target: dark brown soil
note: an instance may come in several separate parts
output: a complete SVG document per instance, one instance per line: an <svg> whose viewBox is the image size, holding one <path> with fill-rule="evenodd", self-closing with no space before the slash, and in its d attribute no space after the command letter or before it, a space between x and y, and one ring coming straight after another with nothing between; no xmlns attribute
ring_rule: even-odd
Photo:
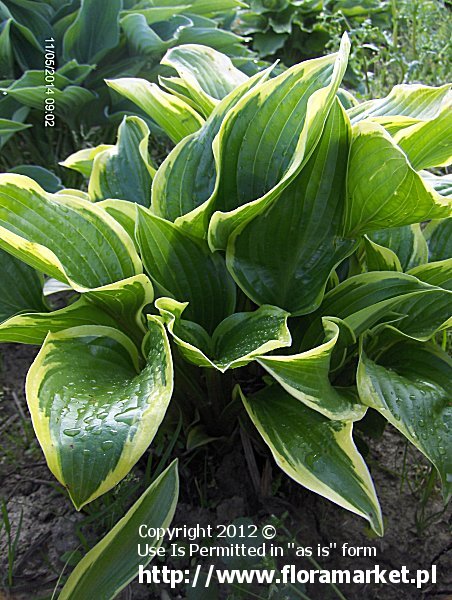
<svg viewBox="0 0 452 600"><path fill-rule="evenodd" d="M434 562L438 569L438 583L420 591L411 585L341 585L340 590L347 600L415 600L423 598L442 600L452 597L452 547L448 520L451 510L444 511L438 488L434 488L423 509L422 496L429 467L421 455L410 447L407 454L405 441L389 427L381 440L369 442L371 449L368 459L385 519L386 534L382 539L375 539L368 530L365 521L302 488L281 475L277 466L258 458L261 481L261 492L273 488L273 494L266 498L256 493L239 443L221 458L211 457L205 493L193 495L196 461L181 469L181 499L175 520L178 525L228 523L239 517L250 517L256 525L268 522L272 514L281 521L280 537L290 539L282 530L283 524L301 546L327 545L334 541L339 549L345 541L351 546L371 546L377 549L377 558L344 558L338 550L329 558L318 559L324 569L373 569L376 563L387 569L399 569L403 564L410 569L429 569ZM0 498L5 501L14 537L21 521L11 589L7 584L8 556L5 532L0 530L0 584L0 598L31 599L50 597L64 566L65 554L80 546L80 537L76 535L76 527L86 516L75 511L62 488L57 484L48 470L31 428L23 392L25 374L36 352L28 347L4 344L1 351L0 400ZM134 583L120 597L138 599L167 599L185 598L184 592L148 588ZM330 586L307 586L305 593L313 600L326 600L337 597ZM304 569L314 568L304 558L289 561ZM274 598L267 589L260 588L258 598ZM222 598L244 597L223 590ZM140 478L142 466L138 465L134 473ZM92 531L93 542L100 532Z"/></svg>

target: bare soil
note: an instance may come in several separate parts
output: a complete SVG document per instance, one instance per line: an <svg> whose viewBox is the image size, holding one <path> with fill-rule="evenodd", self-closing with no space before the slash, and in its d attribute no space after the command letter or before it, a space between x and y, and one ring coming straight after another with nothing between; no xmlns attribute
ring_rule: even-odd
<svg viewBox="0 0 452 600"><path fill-rule="evenodd" d="M423 457L412 447L406 452L406 443L396 431L388 427L380 441L369 440L370 452L367 458L384 514L386 531L383 538L375 539L362 519L307 491L285 477L271 461L257 457L261 491L252 482L242 448L237 444L223 456L213 455L209 457L209 476L204 479L205 491L194 495L195 481L203 467L193 461L181 469L181 498L174 525L204 525L230 522L239 517L250 517L256 525L268 522L271 515L276 515L301 546L336 544L339 549L345 541L351 546L375 547L377 557L343 557L337 549L330 557L317 559L323 568L343 569L347 568L372 569L377 562L382 568L397 569L404 565L410 569L429 569L433 563L437 565L438 582L420 591L411 585L342 585L339 590L347 600L416 600L420 599L443 600L452 597L452 545L449 526L451 511L444 509L439 491L435 485L424 505L425 481L429 468ZM20 345L4 345L1 350L0 397L0 497L6 504L13 538L19 528L18 542L13 565L13 586L8 585L8 550L4 528L0 533L0 599L32 600L51 596L69 553L80 547L80 525L87 515L74 510L64 491L49 472L31 427L24 397L24 376L37 351ZM183 590L152 589L133 583L120 597L131 599L169 599L186 598ZM313 600L326 600L337 597L334 589L324 586L307 586L305 594ZM82 531L92 545L99 536L99 531L86 525ZM144 467L139 462L132 477L139 481ZM296 559L297 568L314 568L304 559ZM223 589L221 596L225 598L245 597ZM258 598L270 598L269 591L261 587Z"/></svg>

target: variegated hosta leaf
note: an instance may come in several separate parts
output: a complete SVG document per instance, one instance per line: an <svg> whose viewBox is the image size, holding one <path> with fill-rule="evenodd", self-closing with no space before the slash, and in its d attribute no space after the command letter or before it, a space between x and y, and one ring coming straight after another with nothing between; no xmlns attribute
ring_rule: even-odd
<svg viewBox="0 0 452 600"><path fill-rule="evenodd" d="M424 230L424 235L427 240L429 260L434 261L444 260L452 257L452 216L451 218L430 222Z"/></svg>
<svg viewBox="0 0 452 600"><path fill-rule="evenodd" d="M152 207L156 214L174 222L182 228L185 224L190 232L201 237L206 235L210 214L207 210L208 201L214 190L216 178L215 163L212 145L226 114L236 102L254 87L259 85L269 77L270 69L256 74L225 97L216 107L199 131L187 137L178 144L159 168L154 179L152 189Z"/></svg>
<svg viewBox="0 0 452 600"><path fill-rule="evenodd" d="M135 203L126 200L108 199L99 202L97 206L101 207L123 227L131 239L135 242L135 229L137 214L137 209Z"/></svg>
<svg viewBox="0 0 452 600"><path fill-rule="evenodd" d="M379 357L377 362L371 360L362 350L358 370L358 387L361 400L367 405L377 410L417 447L436 467L441 477L446 501L450 498L452 491L452 448L450 431L452 427L452 408L450 404L450 384L452 377L452 362L449 356L432 345L409 343L404 342L396 345Z"/></svg>
<svg viewBox="0 0 452 600"><path fill-rule="evenodd" d="M402 272L403 270L398 257L391 249L375 242L367 236L364 236L363 241L364 256L359 261L364 262L365 270L370 271L395 271Z"/></svg>
<svg viewBox="0 0 452 600"><path fill-rule="evenodd" d="M288 313L274 306L262 306L254 312L235 313L222 321L215 330L211 337L198 324L182 319L181 315L188 304L180 303L170 298L159 298L155 303L169 330L184 357L190 362L199 366L215 368L224 373L228 369L246 365L260 355L282 347L291 346L291 337L287 325Z"/></svg>
<svg viewBox="0 0 452 600"><path fill-rule="evenodd" d="M229 111L214 142L217 176L216 188L212 198L212 205L216 212L209 223L209 243L213 249L225 249L229 236L235 228L261 212L290 184L306 163L318 142L327 117L346 68L349 50L349 41L345 33L339 52L322 58L306 61L289 69L277 77L256 88L244 97Z"/></svg>
<svg viewBox="0 0 452 600"><path fill-rule="evenodd" d="M112 145L103 144L93 148L86 148L74 153L59 163L60 165L78 172L87 178L89 178L91 174L95 157L106 150L113 148L115 147Z"/></svg>
<svg viewBox="0 0 452 600"><path fill-rule="evenodd" d="M89 598L99 598L111 599L116 598L120 591L137 576L140 566L146 567L153 558L149 555L141 558L137 552L137 546L141 540L138 534L140 525L145 525L149 531L162 531L168 528L173 518L177 503L179 491L179 483L176 459L149 487L132 506L120 521L110 530L106 536L83 557L69 577L59 596L59 600L85 600ZM147 543L154 548L159 548L164 538L156 535L153 537L147 536Z"/></svg>
<svg viewBox="0 0 452 600"><path fill-rule="evenodd" d="M197 131L204 124L204 119L188 104L179 98L162 90L155 84L139 78L120 78L106 82L111 88L137 105L161 127L173 142L177 143L185 137Z"/></svg>
<svg viewBox="0 0 452 600"><path fill-rule="evenodd" d="M344 228L344 235L353 236L389 227L395 227L417 223L430 219L449 217L452 211L452 203L426 185L421 177L412 167L406 157L383 127L375 123L364 121L354 127L348 167L348 186L346 216Z"/></svg>
<svg viewBox="0 0 452 600"><path fill-rule="evenodd" d="M334 387L330 382L331 359L340 335L340 327L334 320L325 318L323 322L325 334L324 342L319 346L301 353L292 355L274 355L258 357L257 361L275 378L282 387L294 397L313 409L333 420L360 420L364 415L366 411L365 407L360 403L355 388Z"/></svg>
<svg viewBox="0 0 452 600"><path fill-rule="evenodd" d="M188 89L192 98L201 109L207 118L220 100L249 78L236 68L229 57L209 47L196 44L185 44L169 50L162 60L162 64L174 68Z"/></svg>
<svg viewBox="0 0 452 600"><path fill-rule="evenodd" d="M411 275L387 271L388 272L370 272L351 277L326 294L321 306L312 316L312 323L303 338L303 349L308 349L320 343L323 334L322 317L326 315L340 318L359 336L368 329L380 323L393 322L391 326L406 335L422 341L427 340L446 323L450 315L451 292L437 285L430 285ZM430 265L426 265L427 271Z"/></svg>
<svg viewBox="0 0 452 600"><path fill-rule="evenodd" d="M0 176L0 246L33 267L59 280L68 281L76 291L84 291L127 278L142 272L142 265L131 239L120 225L102 209L90 202L74 197L61 194L49 194L32 180L24 176L4 174Z"/></svg>
<svg viewBox="0 0 452 600"><path fill-rule="evenodd" d="M407 273L414 276L420 280L433 286L437 286L448 290L452 290L452 257L444 260L427 263L413 268Z"/></svg>
<svg viewBox="0 0 452 600"><path fill-rule="evenodd" d="M117 144L95 155L88 190L91 200L96 201L113 198L131 201L149 207L151 196L151 184L155 169L151 164L148 150L149 134L149 129L146 123L138 117L125 117L118 130Z"/></svg>
<svg viewBox="0 0 452 600"><path fill-rule="evenodd" d="M329 114L320 140L307 164L289 186L285 188L278 199L265 211L234 231L229 240L226 257L227 267L241 289L257 304L272 304L288 310L293 316L308 313L317 308L322 299L329 275L336 266L353 251L355 241L341 237L345 196L346 172L350 138L350 130L348 118L337 100Z"/></svg>
<svg viewBox="0 0 452 600"><path fill-rule="evenodd" d="M425 182L437 192L441 195L445 197L452 197L452 175L450 174L439 176L424 170L419 172Z"/></svg>
<svg viewBox="0 0 452 600"><path fill-rule="evenodd" d="M140 346L145 331L143 311L154 300L154 292L153 287L148 277L144 273L136 276L126 279L101 287L92 289L82 295L95 305L114 318L116 322L116 327L123 331Z"/></svg>
<svg viewBox="0 0 452 600"><path fill-rule="evenodd" d="M0 341L33 344L42 344L48 332L54 333L67 329L84 325L101 325L116 328L124 332L140 347L145 333L143 309L153 301L153 289L148 277L142 274L87 292L80 299L64 308L50 312L46 306L47 312L29 312L13 316L0 324Z"/></svg>
<svg viewBox="0 0 452 600"><path fill-rule="evenodd" d="M54 333L70 328L85 325L100 325L115 328L117 324L116 319L83 298L64 308L49 312L27 312L23 314L17 314L0 324L0 342L8 342L41 345L49 332Z"/></svg>
<svg viewBox="0 0 452 600"><path fill-rule="evenodd" d="M198 112L201 114L202 112L202 107L197 104L193 99L191 95L189 86L180 78L176 76L167 77L159 75L158 77L158 81L161 87L167 91L178 97L187 103Z"/></svg>
<svg viewBox="0 0 452 600"><path fill-rule="evenodd" d="M139 207L136 232L136 236L145 268L155 285L158 295L170 296L181 302L190 302L186 312L187 318L199 324L210 333L227 316L233 312L235 306L236 290L234 283L226 268L222 255L211 253L205 241L190 236L170 222L153 215L149 210Z"/></svg>
<svg viewBox="0 0 452 600"><path fill-rule="evenodd" d="M401 227L390 228L373 232L367 236L371 243L377 244L384 248L383 252L389 260L388 265L392 263L400 268L369 268L369 260L367 261L369 270L395 270L406 271L420 264L428 262L428 248L419 224L414 224ZM391 251L395 258L390 256L385 250ZM370 248L368 252L373 252ZM399 265L396 264L399 260Z"/></svg>
<svg viewBox="0 0 452 600"><path fill-rule="evenodd" d="M147 342L147 362L142 369L137 348L126 335L113 328L97 326L83 326L48 335L27 376L26 393L34 427L52 473L66 487L75 506L79 509L116 485L130 470L150 444L164 416L172 394L173 380L172 364L168 340L162 325L157 319L149 319L149 338Z"/></svg>
<svg viewBox="0 0 452 600"><path fill-rule="evenodd" d="M403 128L423 121L427 121L436 118L440 112L444 104L448 99L451 87L450 83L436 88L417 84L405 84L395 86L387 96L381 99L372 100L362 103L348 111L349 116L353 124L363 120L371 120L384 126L389 132L394 133Z"/></svg>
<svg viewBox="0 0 452 600"><path fill-rule="evenodd" d="M242 397L247 412L273 454L276 462L285 473L300 484L368 520L377 535L383 535L383 526L381 512L372 481L365 463L352 440L352 421L334 421L329 419L295 399L275 383L250 398Z"/></svg>
<svg viewBox="0 0 452 600"><path fill-rule="evenodd" d="M445 105L437 117L428 121L415 124L400 131L395 134L394 139L407 156L414 169L418 170L436 167L447 167L452 161L452 97Z"/></svg>

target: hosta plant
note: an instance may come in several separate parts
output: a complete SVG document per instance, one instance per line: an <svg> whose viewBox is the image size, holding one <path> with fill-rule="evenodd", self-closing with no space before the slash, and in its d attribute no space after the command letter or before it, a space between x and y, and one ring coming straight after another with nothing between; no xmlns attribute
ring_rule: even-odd
<svg viewBox="0 0 452 600"><path fill-rule="evenodd" d="M173 396L182 411L188 448L230 436L239 422L262 437L281 469L298 483L365 518L378 535L384 534L381 511L370 473L353 440L354 426L376 410L431 461L440 476L446 500L451 490L448 386L452 364L445 347L452 292L450 177L431 172L451 162L450 87L399 86L386 97L345 109L338 96L350 46L345 36L338 53L298 64L273 78L270 68L249 78L236 70L225 56L197 44L170 50L163 61L178 72L174 95L158 103L147 81L136 78L108 81L110 87L134 100L163 126L176 145L159 168L149 160L147 124L138 117L126 117L119 128L117 144L81 150L63 162L86 176L88 192L65 189L49 194L30 178L15 174L0 175L0 244L3 250L0 340L42 345L26 379L27 400L36 433L52 473L65 486L77 510L112 488L126 475L151 444ZM70 289L68 306L51 310L51 292ZM175 110L182 98L191 111Z"/></svg>

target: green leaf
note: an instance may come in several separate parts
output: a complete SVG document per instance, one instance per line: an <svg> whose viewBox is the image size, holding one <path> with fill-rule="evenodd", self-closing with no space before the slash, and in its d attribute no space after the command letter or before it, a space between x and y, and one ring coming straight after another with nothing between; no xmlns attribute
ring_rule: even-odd
<svg viewBox="0 0 452 600"><path fill-rule="evenodd" d="M152 207L156 214L174 222L181 227L186 227L191 234L201 237L206 235L209 215L206 209L208 201L214 190L216 178L214 153L212 147L213 142L219 130L224 117L234 104L255 86L262 84L270 74L270 68L262 73L258 73L234 90L219 103L201 128L195 133L181 141L168 156L156 173L152 189Z"/></svg>
<svg viewBox="0 0 452 600"><path fill-rule="evenodd" d="M26 386L27 400L36 434L45 454L49 468L58 480L66 487L75 506L79 509L116 485L130 470L150 444L164 416L172 394L173 380L172 363L168 340L160 321L150 318L147 361L143 369L139 369L139 356L136 348L127 336L112 328L97 326L83 326L48 335L28 374Z"/></svg>
<svg viewBox="0 0 452 600"><path fill-rule="evenodd" d="M322 58L303 62L253 90L239 101L227 115L215 140L214 147L217 169L217 183L211 202L216 211L211 220L209 228L209 245L214 249L225 249L229 235L237 227L265 209L295 178L306 163L317 144L346 67L349 49L348 37L344 35L339 52ZM230 173L237 173L231 178Z"/></svg>
<svg viewBox="0 0 452 600"><path fill-rule="evenodd" d="M160 25L165 25L165 29L158 28L157 31L153 28L149 26L144 15L139 13L129 13L121 19L121 26L131 50L134 55L141 55L158 58L169 48L176 43L182 30L192 24L191 20L183 16L176 15Z"/></svg>
<svg viewBox="0 0 452 600"><path fill-rule="evenodd" d="M151 556L141 557L137 554L137 546L141 541L138 532L141 525L145 525L149 531L161 531L169 527L174 515L179 492L179 484L176 460L155 480L104 538L85 555L71 574L59 596L59 600L86 600L86 598L100 598L110 600L117 597L120 591L137 576L140 566L146 567L151 560ZM156 549L161 545L163 538L156 536L146 538L146 542Z"/></svg>
<svg viewBox="0 0 452 600"><path fill-rule="evenodd" d="M218 103L222 99L240 85L247 81L248 77L234 66L229 57L209 47L196 44L187 44L171 49L163 58L161 63L175 69L180 77L187 87L193 100L203 109L203 113L207 118Z"/></svg>
<svg viewBox="0 0 452 600"><path fill-rule="evenodd" d="M54 109L55 115L62 117L74 127L81 114L92 101L96 99L96 95L91 91L73 83L65 76L56 71L55 76L52 98L54 101ZM24 105L36 109L40 111L44 111L44 101L46 97L47 88L44 83L45 79L45 71L41 70L30 70L25 72L22 77L14 82L8 87L1 89L7 96Z"/></svg>
<svg viewBox="0 0 452 600"><path fill-rule="evenodd" d="M394 346L374 363L362 349L358 371L358 387L361 400L367 405L377 410L426 456L436 467L443 483L445 500L450 498L452 491L452 466L451 462L452 450L450 431L452 427L452 410L449 391L452 374L452 362L449 356L433 346L413 343L402 343Z"/></svg>
<svg viewBox="0 0 452 600"><path fill-rule="evenodd" d="M257 304L272 304L288 310L293 315L305 314L316 309L321 302L329 276L336 266L354 250L355 240L344 239L341 235L345 198L346 171L350 137L350 127L345 113L337 100L328 117L320 140L306 165L292 182L270 206L267 210L236 229L229 239L226 257L228 269L241 289Z"/></svg>
<svg viewBox="0 0 452 600"><path fill-rule="evenodd" d="M189 105L201 114L202 112L202 107L197 104L192 98L189 86L180 78L175 76L167 77L159 75L158 80L160 86L172 94L178 97Z"/></svg>
<svg viewBox="0 0 452 600"><path fill-rule="evenodd" d="M193 238L168 221L163 220L142 207L138 207L136 235L145 268L155 285L159 295L170 296L181 302L188 301L187 318L199 324L210 333L224 318L233 312L235 305L236 291L234 283L227 270L222 256L211 253L205 241Z"/></svg>
<svg viewBox="0 0 452 600"><path fill-rule="evenodd" d="M139 78L122 78L106 81L108 86L138 106L162 128L172 141L176 143L199 129L205 120L188 104L179 98L162 90L155 84Z"/></svg>
<svg viewBox="0 0 452 600"><path fill-rule="evenodd" d="M187 7L191 13L208 17L212 17L225 12L245 6L245 3L240 0L215 0L213 3L212 0L177 0L178 3L187 5ZM170 0L170 4L174 2L174 0Z"/></svg>
<svg viewBox="0 0 452 600"><path fill-rule="evenodd" d="M248 399L241 394L247 412L271 451L275 460L282 470L298 483L368 520L377 535L383 535L383 525L380 509L371 478L364 461L355 446L352 436L352 422L332 421L298 401L277 385L272 385Z"/></svg>
<svg viewBox="0 0 452 600"><path fill-rule="evenodd" d="M43 278L32 268L0 249L0 277L2 284L0 288L0 323L15 315L32 310L33 311L41 311L46 309L46 305L43 298Z"/></svg>
<svg viewBox="0 0 452 600"><path fill-rule="evenodd" d="M128 17L130 15L143 15L147 24L150 25L167 21L178 14L187 10L187 6L181 2L177 1L168 6L163 5L155 6L150 6L147 3L145 8L144 5L137 5L131 10L125 10L121 12L121 20Z"/></svg>
<svg viewBox="0 0 452 600"><path fill-rule="evenodd" d="M353 139L350 152L348 172L348 188L346 214L344 232L346 236L353 236L389 227L395 227L417 223L430 219L446 217L452 213L452 203L447 200L425 184L421 176L412 168L405 155L398 147L382 126L364 120L353 128Z"/></svg>
<svg viewBox="0 0 452 600"><path fill-rule="evenodd" d="M368 270L401 270L406 271L420 264L427 262L428 258L428 248L419 224L414 225L392 228L372 232L368 237L372 241L369 243L376 243L392 252L396 257L397 260L392 259L394 266L398 266L397 261L399 261L400 268L388 268L374 268Z"/></svg>
<svg viewBox="0 0 452 600"><path fill-rule="evenodd" d="M49 194L31 179L21 175L2 174L0 178L0 247L37 269L59 280L67 282L78 291L84 291L121 280L142 272L142 266L132 241L122 227L102 209L88 201L62 194Z"/></svg>
<svg viewBox="0 0 452 600"><path fill-rule="evenodd" d="M395 86L385 98L365 102L347 111L353 124L363 120L369 120L380 124L393 133L402 128L424 121L435 119L441 111L443 104L447 100L451 87L451 83L437 88L417 84L404 84Z"/></svg>
<svg viewBox="0 0 452 600"><path fill-rule="evenodd" d="M441 111L437 117L428 121L419 123L403 129L395 134L394 139L407 156L413 168L417 170L435 167L447 167L452 161L452 118L451 113L452 103L450 100Z"/></svg>
<svg viewBox="0 0 452 600"><path fill-rule="evenodd" d="M215 368L222 372L248 364L258 356L279 348L290 346L291 338L287 325L288 313L275 306L263 306L253 312L236 313L223 320L216 328L211 337L196 323L181 319L182 314L188 303L180 303L169 298L159 298L155 303L169 330L184 357L190 362L199 366Z"/></svg>
<svg viewBox="0 0 452 600"><path fill-rule="evenodd" d="M152 177L155 173L155 169L151 164L148 149L150 131L147 125L140 117L125 117L118 130L117 144L95 155L88 188L90 198L95 201L113 198L125 200L146 206L150 205Z"/></svg>
<svg viewBox="0 0 452 600"><path fill-rule="evenodd" d="M353 388L336 387L331 384L329 380L332 355L335 350L340 334L340 328L334 319L323 318L323 323L325 334L324 342L319 346L299 354L279 356L275 355L258 357L257 361L276 379L281 386L295 398L329 418L335 420L360 420L364 415L366 409L361 405Z"/></svg>
<svg viewBox="0 0 452 600"><path fill-rule="evenodd" d="M52 172L40 166L24 164L22 165L18 165L7 172L24 175L33 179L47 192L55 193L63 189L61 179Z"/></svg>
<svg viewBox="0 0 452 600"><path fill-rule="evenodd" d="M31 125L9 119L4 118L0 118L0 136L10 135L28 128L32 126Z"/></svg>
<svg viewBox="0 0 452 600"><path fill-rule="evenodd" d="M29 69L39 68L42 64L44 52L41 44L37 39L35 35L27 26L23 25L13 18L8 25L11 45L15 60L21 69L25 71ZM32 19L36 22L35 15L32 15Z"/></svg>
<svg viewBox="0 0 452 600"><path fill-rule="evenodd" d="M108 50L116 47L119 43L119 14L122 7L122 0L110 0L107 4L101 3L97 0L82 0L80 9L75 20L65 33L63 39L63 57L65 61L75 59L82 64L96 64L107 54Z"/></svg>

